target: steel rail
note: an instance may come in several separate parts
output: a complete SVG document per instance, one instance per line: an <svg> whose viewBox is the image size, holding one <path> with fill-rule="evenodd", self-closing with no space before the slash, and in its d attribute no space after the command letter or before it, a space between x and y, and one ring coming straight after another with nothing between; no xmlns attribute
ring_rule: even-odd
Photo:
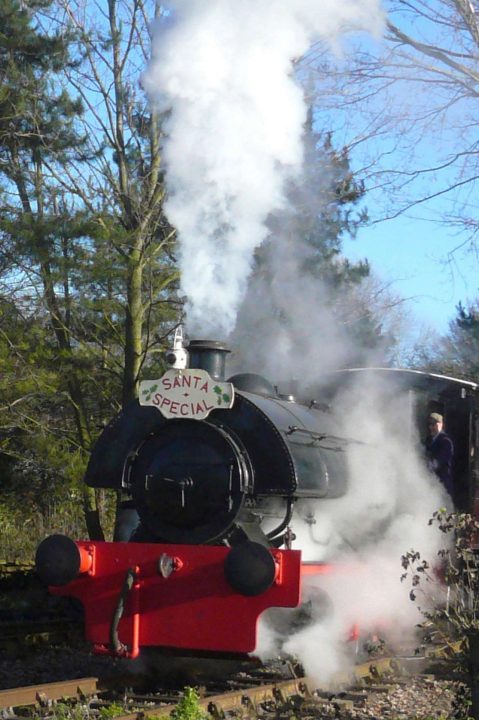
<svg viewBox="0 0 479 720"><path fill-rule="evenodd" d="M86 696L101 691L100 682L98 678L94 677L86 677L77 679L43 684L39 685L19 687L0 691L0 709L23 706L26 705L45 704L49 701L59 700L69 698Z"/></svg>
<svg viewBox="0 0 479 720"><path fill-rule="evenodd" d="M317 694L318 686L317 682L306 676L240 688L223 693L201 697L198 704L214 717L220 718L227 712L252 709L265 703L281 703L295 696L307 701L321 702L321 697ZM91 695L97 695L111 689L111 682L106 682L96 677L86 677L77 679L16 688L0 691L0 709L47 703L70 698L85 698ZM415 674L423 671L422 662L431 662L432 653L418 658L406 657L388 657L378 658L356 665L349 674L339 673L334 677L332 685L337 688L356 686L368 678L376 682L383 677ZM168 716L177 706L169 702L162 702L161 697L152 695L149 700L159 703L155 706L148 706L147 713L149 717ZM145 708L143 707L115 717L115 720L133 720L137 716L144 716ZM441 657L442 653L437 651L436 657Z"/></svg>

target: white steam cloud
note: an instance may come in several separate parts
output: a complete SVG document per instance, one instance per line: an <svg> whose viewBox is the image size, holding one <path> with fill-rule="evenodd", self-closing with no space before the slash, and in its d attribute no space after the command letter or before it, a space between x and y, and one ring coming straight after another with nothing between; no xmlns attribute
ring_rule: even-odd
<svg viewBox="0 0 479 720"><path fill-rule="evenodd" d="M314 277L301 273L311 249L275 232L276 245L263 252L270 270L253 279L245 299L255 249L270 235L267 222L273 213L287 209L286 186L303 171L303 134L307 111L302 91L294 76L294 60L304 55L316 40L326 41L336 51L344 32L363 30L379 33L384 22L379 0L172 0L154 30L152 60L143 82L157 106L168 114L164 147L168 193L165 211L178 232L182 291L187 297L188 332L221 337L231 334L243 301L232 344L238 351L235 359L240 371L258 371L275 381L298 377L309 384L322 371L344 366L356 351L339 325L326 291ZM427 526L430 515L447 501L437 482L426 473L423 460L404 429L410 420L408 405L395 398L393 406L384 408L377 387L362 384L359 396L346 395L336 408L341 434L367 443L348 447L349 493L344 497L315 504L303 502L293 528L305 559L332 560L335 571L305 585L303 600L312 602L313 622L303 629L285 629L281 613L272 612L273 622L262 622L259 652L265 657L276 654L279 648L299 657L308 673L324 683L352 664L351 647L346 641L354 622L363 630L411 629L420 618L408 597L409 588L399 582L401 555L412 547L433 558L442 539ZM360 304L352 293L339 316L351 318ZM332 185L327 167L323 187Z"/></svg>
<svg viewBox="0 0 479 720"><path fill-rule="evenodd" d="M448 539L434 526L429 526L428 521L437 509L450 506L450 500L438 479L426 470L423 451L419 443L419 429L412 424L414 413L408 394L398 395L385 385L379 386L377 376L372 383L363 378L335 404L335 414L344 437L355 438L367 443L346 445L349 485L347 494L340 498L321 501L305 501L298 509L300 520L294 522L295 546L302 549L302 559L331 562L331 572L307 580L303 588L303 602L311 604L312 621L304 627L285 628L289 611L272 611L262 619L258 652L263 659L278 655L279 650L300 659L307 673L323 687L334 682L338 674L351 672L356 658L356 644L349 639L356 625L363 640L369 636L381 636L390 647L403 647L414 640L416 625L424 619L417 608L431 607L435 601L444 599L439 586L434 589L438 597L420 598L417 603L410 600L411 581L401 582L401 556L413 549L430 561L437 561L438 550L445 547Z"/></svg>
<svg viewBox="0 0 479 720"><path fill-rule="evenodd" d="M284 182L300 173L302 158L301 136L307 113L302 91L295 81L293 61L303 55L315 40L323 40L337 48L341 34L360 30L381 31L383 17L378 0L270 0L174 0L164 5L169 9L154 31L152 60L144 78L145 87L161 110L171 110L167 124L164 154L167 170L168 199L165 208L168 218L178 231L182 290L188 299L187 318L189 331L225 336L233 329L238 306L243 296L255 248L259 246L268 234L265 222L270 212L285 205Z"/></svg>

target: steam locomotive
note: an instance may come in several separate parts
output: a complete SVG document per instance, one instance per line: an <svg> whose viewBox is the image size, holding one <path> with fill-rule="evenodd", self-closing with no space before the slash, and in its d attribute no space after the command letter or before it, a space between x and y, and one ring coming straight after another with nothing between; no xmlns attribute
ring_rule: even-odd
<svg viewBox="0 0 479 720"><path fill-rule="evenodd" d="M293 396L281 396L270 382L258 374L241 373L224 380L228 348L220 342L195 340L185 349L180 330L166 359L170 367L160 379L140 383L140 399L121 412L103 431L93 450L84 481L91 487L119 490L125 498L118 516L114 542L74 541L62 535L51 535L39 545L36 556L37 572L54 593L78 598L84 606L86 638L97 653L134 658L144 646L185 653L246 654L255 650L258 617L268 608L295 608L301 603L301 584L307 576L329 573L332 568L325 562L302 562L300 550L293 549L295 503L312 499L315 505L347 493L347 472L344 445L348 440L341 435L326 404L296 402ZM465 383L468 393L462 397L456 385L446 382L441 393L444 413L448 395L464 400L461 420L470 424L476 414L476 385ZM408 382L433 376L401 374Z"/></svg>

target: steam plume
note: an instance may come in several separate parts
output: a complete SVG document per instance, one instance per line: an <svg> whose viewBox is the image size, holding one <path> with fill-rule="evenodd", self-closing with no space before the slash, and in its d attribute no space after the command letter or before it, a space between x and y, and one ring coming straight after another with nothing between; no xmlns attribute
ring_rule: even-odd
<svg viewBox="0 0 479 720"><path fill-rule="evenodd" d="M145 85L160 109L169 112L164 150L167 173L168 199L164 209L179 235L182 290L188 299L188 331L223 336L232 332L250 273L253 253L268 234L266 220L273 211L285 208L285 182L298 177L303 162L302 133L307 114L302 91L294 77L294 59L302 56L317 39L337 50L342 33L357 30L379 31L383 20L378 0L220 0L174 0L155 29L152 61L145 77ZM374 390L368 387L351 412L350 401L342 409L344 436L367 438L375 449L368 461L351 453L351 495L315 509L317 523L308 548L309 525L294 527L306 558L333 559L337 565L356 564L361 577L340 573L324 582L335 613L290 637L285 649L301 657L308 671L324 680L345 662L344 639L352 622L359 620L367 630L370 618L400 616L408 602L399 583L400 555L412 546L437 548L437 538L425 539L417 532L427 526L427 517L445 501L423 469L408 440L395 432L402 422L398 404L394 407L395 427L390 428L391 416L373 407ZM282 347L267 343L269 354L275 361L273 380L287 377L288 366L277 358L295 360L292 376L341 365L348 354L323 303L308 300L317 296L317 286L292 288L295 271L282 275L277 268L279 297L290 287L290 295L298 299L289 327L294 328L313 312L321 330L306 333L317 342L313 353L303 338L275 325L261 334ZM257 284L245 314L253 320L254 310L269 297ZM260 646L266 656L278 638L264 630ZM236 346L249 333L240 322ZM400 628L418 621L401 617ZM298 347L305 366L297 368ZM289 256L293 268L299 267L295 256Z"/></svg>
<svg viewBox="0 0 479 720"><path fill-rule="evenodd" d="M173 0L155 30L152 59L144 80L145 86L161 110L170 110L164 153L167 170L168 199L165 208L169 220L178 230L182 289L188 300L188 330L225 335L232 330L251 267L253 251L267 236L265 221L270 211L284 206L284 181L300 173L302 157L301 134L306 115L303 94L294 77L294 60L304 54L315 40L323 40L337 48L341 34L364 29L378 32L383 22L378 0L321 0L241 0Z"/></svg>
<svg viewBox="0 0 479 720"><path fill-rule="evenodd" d="M366 445L353 444L346 448L349 469L347 494L340 498L321 501L304 501L294 525L297 547L301 548L303 560L323 560L332 562L332 571L309 581L303 586L303 601L311 606L311 622L303 628L285 629L287 611L272 611L261 627L259 654L264 658L275 656L280 649L300 659L307 674L313 677L323 686L334 681L335 673L351 671L355 661L355 644L347 641L352 629L357 623L363 639L370 633L382 636L389 646L411 644L418 624L423 620L417 605L409 600L410 582L401 583L401 556L413 548L430 561L436 561L438 550L447 544L447 538L428 522L434 511L451 503L442 486L426 469L418 442L420 430L411 426L411 409L408 394L399 394L376 378L370 383L364 378L335 401L335 413L343 436L360 438ZM314 526L304 521L308 515L314 518ZM444 598L429 598L430 603Z"/></svg>

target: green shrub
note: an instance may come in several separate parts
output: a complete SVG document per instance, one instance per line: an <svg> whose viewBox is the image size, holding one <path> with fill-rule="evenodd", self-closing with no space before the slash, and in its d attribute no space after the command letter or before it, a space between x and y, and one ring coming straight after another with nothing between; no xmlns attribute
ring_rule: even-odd
<svg viewBox="0 0 479 720"><path fill-rule="evenodd" d="M200 704L200 696L196 689L188 686L184 688L183 696L171 714L172 720L206 720L210 717L208 713L204 711Z"/></svg>

